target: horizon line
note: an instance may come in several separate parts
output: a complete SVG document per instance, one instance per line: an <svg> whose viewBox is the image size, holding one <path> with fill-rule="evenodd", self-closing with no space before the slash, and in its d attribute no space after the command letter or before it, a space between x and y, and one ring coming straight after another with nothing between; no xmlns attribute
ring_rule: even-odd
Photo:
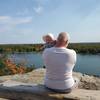
<svg viewBox="0 0 100 100"><path fill-rule="evenodd" d="M24 45L33 44L45 44L43 43L0 43L0 45L21 45L26 44ZM68 44L80 43L80 44L87 43L100 43L100 42L71 42Z"/></svg>

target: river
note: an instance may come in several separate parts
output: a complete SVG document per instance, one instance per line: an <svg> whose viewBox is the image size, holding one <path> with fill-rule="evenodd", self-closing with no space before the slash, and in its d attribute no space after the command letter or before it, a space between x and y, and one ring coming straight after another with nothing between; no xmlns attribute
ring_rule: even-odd
<svg viewBox="0 0 100 100"><path fill-rule="evenodd" d="M85 54L87 55L77 54L77 62L74 68L74 71L85 73L85 74L96 75L100 76L100 54L96 55L89 55ZM22 63L23 64L26 66L31 67L29 66L35 65L36 69L37 68L43 67L43 62L41 53L16 53L14 54L9 54L9 55L8 57L14 62L18 64Z"/></svg>

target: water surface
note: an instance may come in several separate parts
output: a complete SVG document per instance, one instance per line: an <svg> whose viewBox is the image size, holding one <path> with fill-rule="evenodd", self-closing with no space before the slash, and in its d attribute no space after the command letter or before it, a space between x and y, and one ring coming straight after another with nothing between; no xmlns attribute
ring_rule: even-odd
<svg viewBox="0 0 100 100"><path fill-rule="evenodd" d="M100 54L96 55L89 55L85 54L87 55L77 54L77 62L74 68L74 70L80 72L92 75L99 75L100 77ZM43 67L43 64L44 66L41 53L14 53L16 54L11 54L10 53L9 58L11 58L11 61L12 59L15 63L19 64L17 63L22 63L29 67L33 65L35 65L36 69L37 68Z"/></svg>

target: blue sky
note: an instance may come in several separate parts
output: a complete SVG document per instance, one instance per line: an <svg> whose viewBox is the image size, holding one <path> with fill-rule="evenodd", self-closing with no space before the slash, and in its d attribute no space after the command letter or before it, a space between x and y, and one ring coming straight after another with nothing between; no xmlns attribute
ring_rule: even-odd
<svg viewBox="0 0 100 100"><path fill-rule="evenodd" d="M59 33L63 31L67 32L69 33L71 38L70 41L73 42L100 42L100 0L0 0L0 43L25 43L39 43L43 42L42 40L42 36L45 34L50 32L54 34L55 38L56 38Z"/></svg>

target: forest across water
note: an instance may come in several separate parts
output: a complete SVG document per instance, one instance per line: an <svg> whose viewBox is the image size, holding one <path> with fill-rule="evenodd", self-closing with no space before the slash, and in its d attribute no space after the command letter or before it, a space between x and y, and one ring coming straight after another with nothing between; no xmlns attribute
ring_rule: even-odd
<svg viewBox="0 0 100 100"><path fill-rule="evenodd" d="M43 44L1 44L0 47L0 53L13 53L20 52L18 53L23 52L39 52L43 51L42 46L43 48ZM100 53L100 43L70 43L68 47L68 48L73 49L78 53L87 54L96 54Z"/></svg>

